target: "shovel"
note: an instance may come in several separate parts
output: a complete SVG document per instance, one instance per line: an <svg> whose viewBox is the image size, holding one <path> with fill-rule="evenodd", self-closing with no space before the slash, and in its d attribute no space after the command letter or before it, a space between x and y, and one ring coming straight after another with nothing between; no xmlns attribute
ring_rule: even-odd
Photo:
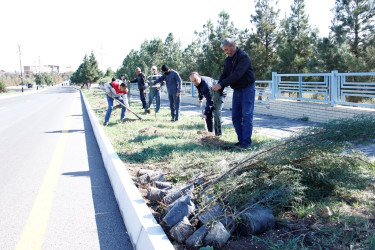
<svg viewBox="0 0 375 250"><path fill-rule="evenodd" d="M203 119L205 130L207 133L208 131L206 120L204 117ZM202 103L200 105L202 116L204 116L204 111Z"/></svg>
<svg viewBox="0 0 375 250"><path fill-rule="evenodd" d="M136 116L139 120L142 120L142 118L128 107L126 106L118 100L117 99L112 97L112 99L113 99L119 103L119 104L125 108L131 113Z"/></svg>

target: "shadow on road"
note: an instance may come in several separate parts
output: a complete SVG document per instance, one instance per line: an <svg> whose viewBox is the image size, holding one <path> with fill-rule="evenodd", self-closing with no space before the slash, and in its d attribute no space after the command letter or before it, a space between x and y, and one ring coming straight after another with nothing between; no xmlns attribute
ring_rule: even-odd
<svg viewBox="0 0 375 250"><path fill-rule="evenodd" d="M86 131L82 130L56 130L58 131L54 131L44 132L47 133L77 133L75 132L83 133Z"/></svg>

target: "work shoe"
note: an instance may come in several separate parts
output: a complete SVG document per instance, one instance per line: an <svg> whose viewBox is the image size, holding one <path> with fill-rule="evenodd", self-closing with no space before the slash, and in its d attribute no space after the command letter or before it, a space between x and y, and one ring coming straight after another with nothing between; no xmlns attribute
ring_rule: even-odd
<svg viewBox="0 0 375 250"><path fill-rule="evenodd" d="M249 150L250 149L250 145L246 145L241 143L237 143L239 144L235 143L238 144L234 147L237 149L242 150Z"/></svg>
<svg viewBox="0 0 375 250"><path fill-rule="evenodd" d="M146 110L146 113L150 114L151 113L151 109L150 108Z"/></svg>
<svg viewBox="0 0 375 250"><path fill-rule="evenodd" d="M104 122L103 125L106 126L108 125L108 122Z"/></svg>

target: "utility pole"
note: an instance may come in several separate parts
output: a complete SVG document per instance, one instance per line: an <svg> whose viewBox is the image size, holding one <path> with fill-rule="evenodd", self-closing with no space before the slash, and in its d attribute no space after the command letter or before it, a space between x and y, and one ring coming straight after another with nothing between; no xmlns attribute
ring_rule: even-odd
<svg viewBox="0 0 375 250"><path fill-rule="evenodd" d="M24 86L23 79L22 69L21 56L21 48L19 44L18 47L18 51L20 63L21 80L22 90L23 93L23 84Z"/></svg>

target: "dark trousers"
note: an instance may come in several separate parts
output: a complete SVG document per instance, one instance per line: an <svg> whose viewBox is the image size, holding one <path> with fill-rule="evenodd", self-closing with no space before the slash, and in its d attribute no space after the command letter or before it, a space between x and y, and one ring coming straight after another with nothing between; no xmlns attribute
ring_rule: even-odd
<svg viewBox="0 0 375 250"><path fill-rule="evenodd" d="M140 94L140 97L142 104L143 109L146 109L147 107L146 98L146 94L144 90L139 90Z"/></svg>
<svg viewBox="0 0 375 250"><path fill-rule="evenodd" d="M171 116L172 120L176 120L175 121L179 120L180 109L180 105L181 99L180 101L180 96L177 96L177 92L175 91L169 91L168 89L168 96L170 104Z"/></svg>
<svg viewBox="0 0 375 250"><path fill-rule="evenodd" d="M223 106L224 106L225 98L224 96L220 96L220 94L217 90L215 93L214 91L212 95L213 103L213 108L212 112L207 115L206 116L206 120L207 128L209 132L213 132L213 128L214 126L214 131L216 136L221 136L222 134L222 123L221 114Z"/></svg>

